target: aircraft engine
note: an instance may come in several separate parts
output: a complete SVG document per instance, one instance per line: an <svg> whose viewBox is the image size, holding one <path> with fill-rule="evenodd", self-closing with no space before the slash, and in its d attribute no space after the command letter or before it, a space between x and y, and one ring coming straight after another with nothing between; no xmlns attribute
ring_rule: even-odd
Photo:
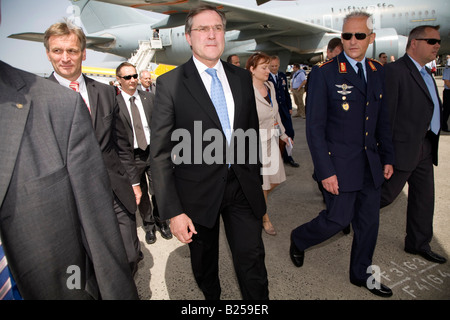
<svg viewBox="0 0 450 320"><path fill-rule="evenodd" d="M398 34L394 28L385 28L383 29L373 30L376 34L375 42L371 45L369 47L367 51L366 56L371 58L378 59L378 55L384 51L388 57L394 56L395 59L397 59L405 54L406 47L407 43L407 37Z"/></svg>

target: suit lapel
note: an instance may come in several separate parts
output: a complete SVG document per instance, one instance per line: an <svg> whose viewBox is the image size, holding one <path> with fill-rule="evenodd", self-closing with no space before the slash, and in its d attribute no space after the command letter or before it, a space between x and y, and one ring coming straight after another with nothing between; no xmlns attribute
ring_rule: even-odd
<svg viewBox="0 0 450 320"><path fill-rule="evenodd" d="M131 117L124 99L122 93L119 93L116 97L119 107L127 122L127 124L132 130L132 122Z"/></svg>
<svg viewBox="0 0 450 320"><path fill-rule="evenodd" d="M143 107L146 117L148 125L150 125L151 116L152 110L152 105L151 101L148 100L146 95L142 92L138 91L138 93L141 99Z"/></svg>
<svg viewBox="0 0 450 320"><path fill-rule="evenodd" d="M238 77L235 73L227 64L223 63L221 64L223 65L233 97L234 101L234 106L235 110L234 111L233 128L239 127L237 125L237 121L240 117L240 112L242 111L242 107L238 107L242 105L242 87L240 77Z"/></svg>
<svg viewBox="0 0 450 320"><path fill-rule="evenodd" d="M90 107L92 124L94 124L93 125L95 129L96 117L97 119L98 102L98 98L99 94L98 90L95 85L95 81L83 75L85 81L89 99L89 103Z"/></svg>
<svg viewBox="0 0 450 320"><path fill-rule="evenodd" d="M427 86L422 76L414 63L409 57L406 53L404 56L405 60L405 64L411 73L412 78L417 82L420 87L425 93L428 98L432 101L432 98L430 94Z"/></svg>
<svg viewBox="0 0 450 320"><path fill-rule="evenodd" d="M2 203L9 185L10 180L14 169L16 160L27 120L32 102L30 97L25 93L29 90L24 80L18 74L2 63L0 63L0 71L9 82L7 85L0 81L0 142L0 158L2 162L2 169L0 173L0 203Z"/></svg>

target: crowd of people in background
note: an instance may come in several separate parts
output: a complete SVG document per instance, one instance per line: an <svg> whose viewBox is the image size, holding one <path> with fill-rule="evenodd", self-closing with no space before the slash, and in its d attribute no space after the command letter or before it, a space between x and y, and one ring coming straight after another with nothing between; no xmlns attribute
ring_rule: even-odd
<svg viewBox="0 0 450 320"><path fill-rule="evenodd" d="M393 202L405 185L409 183L405 251L437 263L445 263L447 259L430 249L435 199L433 165L437 165L438 140L441 131L448 131L447 121L450 113L450 56L443 75L445 87L442 105L431 69L424 66L435 60L440 42L439 26L422 26L411 30L405 55L390 64L386 52L379 53L379 61L365 57L367 48L375 39L371 15L363 12L351 13L345 18L341 37L330 39L325 61L310 68L294 63L290 75L280 71L280 58L261 52L252 54L244 63L238 55L230 55L225 62L220 59L225 49L226 15L215 7L200 5L190 11L186 19L186 38L194 56L184 64L153 81L151 73L126 62L117 67L115 80L111 87L82 75L82 63L86 58L86 38L82 30L68 22L52 24L44 35L45 52L54 69L49 79L41 79L0 62L0 104L15 106L1 111L1 139L7 147L1 147L2 173L0 219L1 299L139 299L133 277L143 256L137 232L137 216L141 217L147 245L155 243L157 229L164 239L176 238L189 246L192 272L206 300L220 300L221 291L218 267L220 220L223 223L242 297L246 300L269 300L268 281L262 232L275 236L277 231L267 212L270 192L286 180L285 164L297 168L302 166L292 158L295 136L292 117L306 118L306 136L314 167L313 175L327 206L316 218L293 229L287 253L296 267L303 266L307 249L352 226L354 233L350 265L350 282L382 297L392 297L392 290L379 282L369 282L367 273L377 241L380 208ZM215 163L199 162L196 153L173 155L178 142L172 139L178 129L194 135L195 130L217 133ZM240 146L235 132L254 132L258 140L255 152L251 143ZM80 276L74 283L76 290L67 285L67 266L75 266ZM251 152L264 155L255 161ZM35 244L45 245L45 251L36 249ZM209 146L202 144L200 151L204 154ZM230 159L227 152L230 148L235 151ZM194 149L193 141L186 146Z"/></svg>

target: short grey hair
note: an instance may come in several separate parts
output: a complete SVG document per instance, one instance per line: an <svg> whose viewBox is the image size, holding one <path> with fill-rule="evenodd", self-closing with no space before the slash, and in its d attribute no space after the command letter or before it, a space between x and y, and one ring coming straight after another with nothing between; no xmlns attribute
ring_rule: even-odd
<svg viewBox="0 0 450 320"><path fill-rule="evenodd" d="M353 11L346 15L343 21L343 25L349 20L353 18L367 18L367 26L370 30L370 32L373 32L373 18L372 14L369 13L364 11Z"/></svg>

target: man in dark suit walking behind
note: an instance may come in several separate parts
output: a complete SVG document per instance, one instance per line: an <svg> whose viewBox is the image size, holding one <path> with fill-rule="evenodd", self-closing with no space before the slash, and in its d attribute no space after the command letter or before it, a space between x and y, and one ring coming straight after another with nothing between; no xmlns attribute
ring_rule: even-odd
<svg viewBox="0 0 450 320"><path fill-rule="evenodd" d="M417 254L432 262L445 263L446 259L431 250L430 244L433 234L433 220L435 197L433 164L438 165L438 146L440 130L440 121L442 114L442 104L440 100L435 82L430 71L425 65L435 59L440 47L440 41L439 26L430 26L424 25L415 28L410 32L405 55L393 63L386 64L386 97L388 102L395 154L395 172L390 180L383 184L381 206L383 207L393 202L408 181L408 198L405 248L406 253Z"/></svg>
<svg viewBox="0 0 450 320"><path fill-rule="evenodd" d="M280 71L279 70L280 64L280 60L278 56L271 56L270 61L269 68L271 73L268 80L272 82L275 88L280 117L283 125L285 128L285 133L292 139L294 139L295 134L292 121L292 103L291 99L286 74ZM287 153L286 148L286 143L280 139L280 148L283 159L285 163L287 163L293 167L299 167L298 163L294 161L293 157Z"/></svg>
<svg viewBox="0 0 450 320"><path fill-rule="evenodd" d="M166 239L171 239L172 235L166 221L160 219L152 186L152 176L150 168L150 155L149 146L151 138L151 130L150 125L152 114L154 107L154 93L137 90L138 83L136 67L128 62L123 62L116 68L116 77L121 87L121 92L117 97L120 110L120 116L127 130L129 142L133 147L135 164L140 180L140 185L142 193L141 201L138 206L143 222L143 227L146 233L145 239L148 244L153 244L156 240L156 224L160 230L162 236ZM152 203L150 200L149 191L152 196Z"/></svg>
<svg viewBox="0 0 450 320"><path fill-rule="evenodd" d="M200 6L191 10L186 19L185 32L187 40L193 51L193 58L184 64L158 78L154 110L152 120L151 164L157 201L162 219L170 218L171 231L181 242L189 244L193 274L206 299L220 299L221 288L218 274L220 217L222 217L243 299L268 299L268 278L264 260L265 252L262 237L262 217L266 211L257 152L259 123L250 72L219 60L224 50L226 19L222 12L211 6ZM240 140L234 144L236 130L254 135L250 144ZM179 143L186 146L182 152L172 154L177 148L176 139L181 135L183 140ZM239 159L226 159L227 144ZM214 162L206 156L213 153L210 148L213 144L215 148ZM214 143L208 136L214 135Z"/></svg>
<svg viewBox="0 0 450 320"><path fill-rule="evenodd" d="M119 116L119 107L117 103L115 89L111 86L96 81L82 74L82 62L86 57L86 38L82 30L69 22L61 22L51 26L45 31L44 43L49 61L52 63L55 72L48 78L51 80L80 93L90 111L92 123L110 179L114 196L114 209L116 213L131 269L134 273L137 269L137 264L142 258L136 226L135 214L141 195L138 176L134 163L133 151L127 136L127 132L124 125ZM132 187L132 183L136 183L137 187Z"/></svg>
<svg viewBox="0 0 450 320"><path fill-rule="evenodd" d="M371 293L384 297L392 296L391 289L381 284L377 278L372 277L371 267L378 234L381 187L385 179L389 179L393 172L394 155L389 126L387 108L383 101L384 85L384 73L382 65L374 60L365 58L366 49L376 39L372 27L372 16L364 12L354 12L345 17L341 35L344 51L333 59L313 68L308 89L306 134L317 178L323 184L326 207L316 218L292 231L291 238L290 256L295 266L300 267L304 264L304 250L328 239L352 223L354 234L351 253L350 270L350 283L367 288Z"/></svg>

